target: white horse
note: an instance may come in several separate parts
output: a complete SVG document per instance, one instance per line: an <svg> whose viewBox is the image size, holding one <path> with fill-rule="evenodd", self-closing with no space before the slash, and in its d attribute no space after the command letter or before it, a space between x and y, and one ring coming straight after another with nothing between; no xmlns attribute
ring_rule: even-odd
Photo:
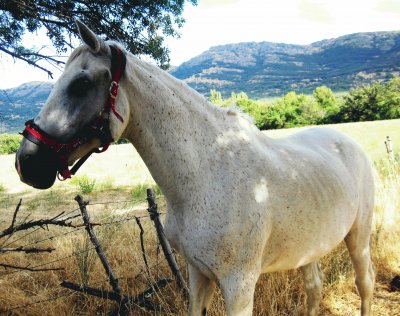
<svg viewBox="0 0 400 316"><path fill-rule="evenodd" d="M284 139L271 139L261 132L242 114L213 105L185 84L155 66L139 60L119 47L127 57L126 69L121 79L114 112L109 117L109 132L114 140L122 136L130 140L140 154L165 196L168 206L165 224L165 233L172 244L186 259L189 265L190 302L189 315L206 315L216 284L222 289L228 315L252 315L255 284L262 273L297 268L302 270L307 298L307 315L317 315L322 292L322 274L317 261L345 240L355 269L356 283L361 299L361 315L370 315L374 283L374 274L370 256L370 240L374 193L374 184L370 163L360 147L349 138L334 130L323 128L309 129ZM110 45L119 46L113 42L104 42L82 23L77 23L84 44L74 51L46 103L31 127L60 142L71 142L103 111L112 77L110 72L111 56ZM28 140L23 140L15 162L22 180L41 189L51 186L59 166L47 147ZM98 136L87 136L64 155L69 165L101 144ZM110 170L116 161L110 161Z"/></svg>

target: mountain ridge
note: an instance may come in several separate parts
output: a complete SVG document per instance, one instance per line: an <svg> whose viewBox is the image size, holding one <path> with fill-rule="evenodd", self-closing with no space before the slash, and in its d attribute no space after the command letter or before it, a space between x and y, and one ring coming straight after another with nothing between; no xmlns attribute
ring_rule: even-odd
<svg viewBox="0 0 400 316"><path fill-rule="evenodd" d="M244 91L254 98L258 98L281 95L292 90L309 93L317 86L327 85L335 91L347 90L356 85L369 83L374 80L387 80L400 74L400 31L390 31L386 32L373 32L349 34L336 38L323 40L306 45L265 42L247 42L214 46L208 50L175 68L171 74L184 81L202 94L208 94L212 88L221 91L224 96L228 96L232 92Z"/></svg>
<svg viewBox="0 0 400 316"><path fill-rule="evenodd" d="M374 81L387 81L394 77L400 77L400 31L389 31L348 34L337 38L322 40L306 45L266 42L246 42L221 45L215 46L195 57L170 70L171 74L187 83L199 92L207 96L212 88L222 92L223 96L228 97L233 92L245 92L252 98L259 98L281 96L290 91L295 91L301 93L310 93L318 86L325 85L335 91L346 91L355 86L370 83ZM18 87L0 91L0 132L17 132L21 130L25 121L35 116L45 102L53 86L51 82L32 82L23 84Z"/></svg>
<svg viewBox="0 0 400 316"><path fill-rule="evenodd" d="M15 133L22 130L24 126L24 122L36 115L46 101L53 87L53 83L49 82L33 81L32 82L23 83L23 84L17 87L8 89L2 89L0 92L0 133Z"/></svg>

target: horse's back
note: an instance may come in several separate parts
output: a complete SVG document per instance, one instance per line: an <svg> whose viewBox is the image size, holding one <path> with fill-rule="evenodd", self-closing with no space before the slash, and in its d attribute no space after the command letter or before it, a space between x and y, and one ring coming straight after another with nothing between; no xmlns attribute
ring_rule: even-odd
<svg viewBox="0 0 400 316"><path fill-rule="evenodd" d="M317 128L312 128L303 132L298 133L288 138L289 142L299 143L314 155L318 155L330 167L328 172L333 172L344 179L346 184L351 183L358 196L364 202L368 199L368 203L372 204L374 196L374 181L373 170L369 159L360 145L348 136L334 129L319 127Z"/></svg>
<svg viewBox="0 0 400 316"><path fill-rule="evenodd" d="M362 148L353 139L342 133L334 129L321 127L315 127L299 132L285 138L276 140L280 145L283 150L291 150L293 155L299 159L309 159L309 167L314 168L313 162L318 161L323 162L332 167L327 169L329 173L331 168L339 174L341 171L343 177L350 177L360 185L364 182L359 180L366 174L372 182L372 169L368 158Z"/></svg>

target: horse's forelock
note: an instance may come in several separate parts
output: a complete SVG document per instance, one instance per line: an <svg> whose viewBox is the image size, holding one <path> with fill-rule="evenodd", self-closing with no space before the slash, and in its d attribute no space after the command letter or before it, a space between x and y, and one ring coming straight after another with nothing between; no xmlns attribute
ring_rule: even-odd
<svg viewBox="0 0 400 316"><path fill-rule="evenodd" d="M73 51L69 57L66 63L66 67L67 66L74 60L81 55L84 51L88 51L90 49L85 45L81 45L83 46L80 46Z"/></svg>

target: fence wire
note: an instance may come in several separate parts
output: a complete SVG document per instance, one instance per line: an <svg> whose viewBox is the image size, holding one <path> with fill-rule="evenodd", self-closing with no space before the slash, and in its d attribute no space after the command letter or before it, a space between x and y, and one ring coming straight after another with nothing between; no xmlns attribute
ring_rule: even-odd
<svg viewBox="0 0 400 316"><path fill-rule="evenodd" d="M117 216L110 211L108 216L102 218L97 227L105 227L134 221L151 219L149 214L143 215L148 210L144 208L138 209L125 210L128 212L141 213L136 215L130 214L126 216ZM143 267L139 271L137 275L132 278L136 280L142 276L146 281L150 276L148 273L149 269L157 271L151 277L153 280L159 276L159 269L163 260L159 260L159 242L152 246L156 247L156 257L153 264L144 264L140 249L134 254L139 257L138 262L142 262ZM58 239L71 235L79 236L86 226L75 228L58 227L50 231L58 230L70 229L69 231L55 234L26 243L20 247L26 248L38 245L49 241L53 242ZM75 251L69 255L63 256L35 265L27 265L31 269L37 269L49 266L54 266L55 264L65 262L70 259L90 252L94 252L96 246L92 246L79 251ZM46 299L40 299L36 301L11 307L4 309L0 309L1 312L10 313L19 309L28 308L34 305L47 303L77 294L75 292L65 289L68 292ZM37 227L26 233L12 240L6 240L0 248L4 248L30 238L42 228ZM137 200L124 200L120 201L98 201L87 203L87 206L104 205L109 205L137 203ZM26 271L26 270L13 269L15 270L0 273L0 279ZM59 219L66 218L75 212L79 212L79 208L75 208L65 212ZM98 282L92 283L91 286L103 284L108 281L108 278ZM165 303L165 299L157 293L156 295L160 302ZM0 253L0 264L2 258L6 259L6 253ZM136 235L135 231L136 223L133 227L134 235ZM120 278L128 278L128 276L120 276ZM75 272L72 276L76 278L77 276ZM40 273L46 273L45 270ZM28 272L31 273L38 273L36 272ZM163 215L166 213L159 213Z"/></svg>

